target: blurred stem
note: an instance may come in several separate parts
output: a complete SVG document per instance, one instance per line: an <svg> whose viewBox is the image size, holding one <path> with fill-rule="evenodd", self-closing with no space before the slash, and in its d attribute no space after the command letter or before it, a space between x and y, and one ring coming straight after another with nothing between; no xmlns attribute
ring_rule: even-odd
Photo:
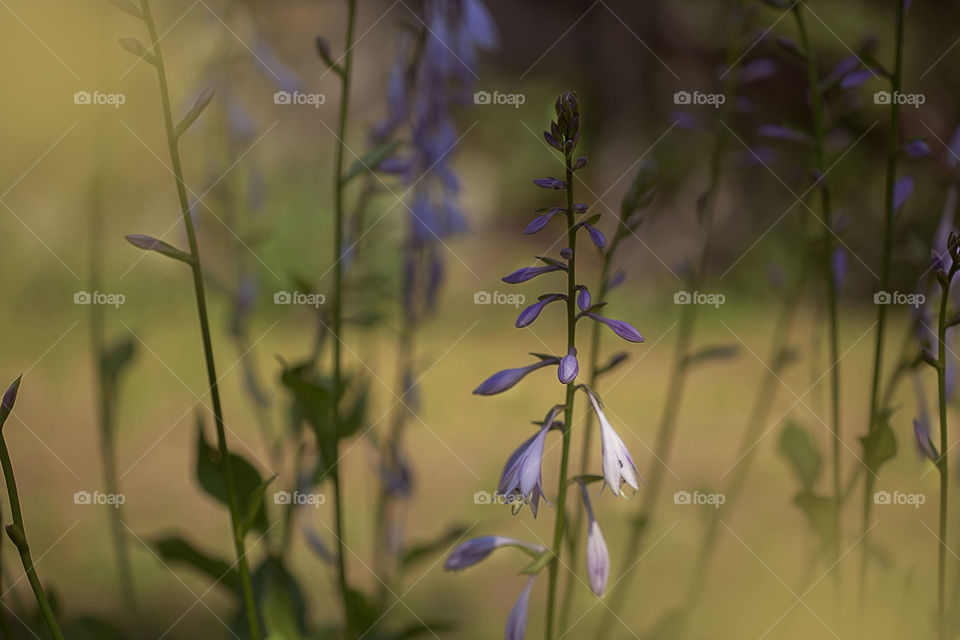
<svg viewBox="0 0 960 640"><path fill-rule="evenodd" d="M891 99L885 190L885 205L882 228L882 253L880 283L880 291L889 291L892 262L892 249L894 218L893 200L899 154L899 105L897 99ZM880 407L878 402L883 365L883 355L888 305L878 304L877 309L877 326L869 413L868 436L875 429ZM869 536L875 478L874 473L868 473L865 478L863 499L862 550L859 583L859 605L861 621L864 615L866 604L866 585L870 553ZM906 2L898 1L895 28L895 59L891 88L894 96L899 93L901 87L905 14Z"/></svg>
<svg viewBox="0 0 960 640"><path fill-rule="evenodd" d="M946 345L947 311L949 300L950 283L957 269L957 265L954 261L946 278L941 284L942 291L939 308L937 372L938 384L940 428L940 454L937 463L940 479L938 576L938 624L940 640L948 640L948 631L946 605L946 566L949 471L948 464L948 451L949 447L947 418L946 369ZM953 252L952 246L948 251Z"/></svg>
<svg viewBox="0 0 960 640"><path fill-rule="evenodd" d="M568 484L568 470L574 405L575 381L566 384L562 450L558 482L558 493L552 550L553 557L549 565L549 578L545 640L553 640L555 635L554 624L558 578L566 524L566 500ZM568 261L566 310L568 351L576 348L576 233L573 192L572 150L565 152L566 211L567 231L567 242L572 255Z"/></svg>
<svg viewBox="0 0 960 640"><path fill-rule="evenodd" d="M13 468L2 428L11 410L5 407L0 410L0 461L7 490L13 524L6 527L7 532L17 548L30 585L33 591L39 607L40 612L55 640L65 640L53 613L52 609L35 570L27 540ZM20 378L14 384L19 386Z"/></svg>
<svg viewBox="0 0 960 640"><path fill-rule="evenodd" d="M174 125L165 69L157 31L148 0L141 0L141 11L150 36L150 47L157 73L167 142L183 220L192 259L190 263L191 268L209 386L216 426L219 456L223 467L225 490L231 518L233 538L250 636L251 640L261 640L260 627L247 559L243 535L240 529L241 518L233 466L228 449L220 395L215 365L199 249L185 186L177 136Z"/></svg>
<svg viewBox="0 0 960 640"><path fill-rule="evenodd" d="M335 216L334 245L334 288L332 317L333 349L333 377L334 397L333 408L334 432L337 445L336 457L331 467L331 476L334 488L335 534L337 541L338 584L342 601L345 629L348 637L353 634L354 620L346 570L346 551L342 493L339 462L339 443L342 426L340 403L343 393L342 366L343 276L344 202L343 166L346 149L345 139L349 109L350 87L352 64L352 54L356 9L356 0L348 0L345 51L341 77L342 89L338 121L336 155L334 172Z"/></svg>
<svg viewBox="0 0 960 640"><path fill-rule="evenodd" d="M819 71L816 56L806 28L800 3L792 5L802 45L807 61L808 85L812 100L816 180L821 199L821 221L824 227L823 236L823 276L827 285L831 388L831 417L833 429L832 456L834 503L833 559L839 561L841 529L840 524L842 492L841 485L840 450L840 391L839 326L837 292L837 284L832 265L834 246L832 213L829 189L824 176L825 168L824 136L825 132L823 98L820 88ZM841 593L841 572L834 572L838 597Z"/></svg>
<svg viewBox="0 0 960 640"><path fill-rule="evenodd" d="M666 468L665 461L669 458L677 420L682 402L689 368L688 357L692 344L698 305L690 304L681 307L676 346L667 387L665 404L654 448L654 465L640 505L639 514L632 524L627 544L620 578L614 582L607 612L599 628L598 637L610 637L611 626L623 604L633 574L630 570L636 563L650 519L656 507ZM704 197L700 220L701 231L699 259L689 283L692 291L698 291L706 279L709 263L712 223L720 181L723 154L725 149L727 121L733 113L732 109L736 99L737 63L740 47L740 16L736 15L736 28L731 31L726 56L726 72L722 92L726 99L721 110L710 162L708 187ZM739 12L741 3L736 1L732 3L732 12Z"/></svg>

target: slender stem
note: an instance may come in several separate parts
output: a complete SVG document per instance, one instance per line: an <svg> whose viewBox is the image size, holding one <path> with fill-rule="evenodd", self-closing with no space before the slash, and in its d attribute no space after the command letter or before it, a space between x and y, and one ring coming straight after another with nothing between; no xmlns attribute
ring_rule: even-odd
<svg viewBox="0 0 960 640"><path fill-rule="evenodd" d="M949 282L955 271L952 266L947 283L943 284L939 310L938 333L938 354L937 367L940 429L940 445L941 451L937 463L940 479L938 578L938 623L940 640L947 640L948 634L946 607L946 552L949 474L948 463L948 450L949 446L947 420L946 367L946 345L947 311L950 287Z"/></svg>
<svg viewBox="0 0 960 640"><path fill-rule="evenodd" d="M38 604L41 615L49 628L51 633L56 640L65 640L36 572L27 540L13 468L3 433L2 428L8 414L7 410L3 409L0 415L0 460L10 504L13 525L7 527L7 531L18 550L25 572Z"/></svg>
<svg viewBox="0 0 960 640"><path fill-rule="evenodd" d="M567 476L568 470L574 407L575 381L566 384L562 450L558 482L558 492L553 543L552 547L554 556L549 566L549 578L546 621L546 640L553 640L556 603L556 596L563 541L566 528L566 516ZM568 352L576 347L576 234L573 192L572 152L565 152L565 161L567 240L571 255L568 261L566 311Z"/></svg>
<svg viewBox="0 0 960 640"><path fill-rule="evenodd" d="M824 144L825 130L822 93L820 89L819 71L815 51L811 44L799 2L792 7L808 65L808 85L812 101L815 166L817 173L818 189L821 199L821 221L823 225L823 276L827 287L830 354L831 388L831 418L833 427L832 460L834 499L834 527L832 545L834 561L840 557L840 521L842 492L841 485L840 448L841 439L840 411L839 319L838 314L837 283L833 273L832 258L834 247L832 212L829 189L822 174L826 170ZM834 572L835 579L839 596L841 572Z"/></svg>
<svg viewBox="0 0 960 640"><path fill-rule="evenodd" d="M880 282L880 291L888 291L892 264L892 249L894 218L894 208L893 201L899 155L899 125L900 111L898 101L893 98L890 102L890 113L885 190L885 205L882 227L882 252ZM877 308L877 325L867 434L874 432L881 407L878 402L883 365L884 345L888 305L879 304ZM864 617L866 602L866 588L870 551L869 540L870 520L872 511L875 477L873 473L868 473L865 478L863 501L863 516L861 540L862 551L859 582L860 618ZM895 59L891 88L894 96L900 93L902 78L903 44L906 3L898 1L895 28Z"/></svg>
<svg viewBox="0 0 960 640"><path fill-rule="evenodd" d="M334 243L334 286L332 320L333 344L334 430L338 450L342 424L339 404L343 393L342 357L343 283L343 274L344 200L343 170L346 148L345 139L349 106L353 40L357 0L348 0L345 50L342 77L342 92L339 111L336 155L334 172L335 216ZM350 592L347 579L346 564L345 526L343 514L343 500L338 455L330 469L334 492L335 532L337 543L338 583L343 606L344 623L348 635L352 634L354 623Z"/></svg>
<svg viewBox="0 0 960 640"><path fill-rule="evenodd" d="M141 8L151 41L151 47L158 78L166 137L184 225L192 258L190 262L208 379L216 426L219 456L223 467L225 490L231 518L232 532L250 636L251 640L259 640L261 636L258 616L241 527L241 516L232 461L228 449L217 375L215 365L199 248L194 228L185 185L177 137L173 121L170 97L159 38L148 0L141 0Z"/></svg>

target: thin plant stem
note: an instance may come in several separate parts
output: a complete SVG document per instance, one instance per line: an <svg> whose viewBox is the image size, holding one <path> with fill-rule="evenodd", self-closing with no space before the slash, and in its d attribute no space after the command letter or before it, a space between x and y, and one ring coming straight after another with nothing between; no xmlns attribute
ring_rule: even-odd
<svg viewBox="0 0 960 640"><path fill-rule="evenodd" d="M893 98L890 102L890 112L885 189L885 204L882 227L882 239L880 291L888 291L892 264L892 251L894 216L894 192L899 154L899 127L900 111L898 101ZM884 346L888 305L880 304L877 308L877 325L869 411L868 435L874 432L880 409L879 396L883 366ZM859 582L859 606L861 621L864 615L866 604L866 587L870 552L869 539L870 521L872 512L875 475L869 472L865 477L864 492L863 496L862 547ZM895 28L895 61L891 84L892 95L897 95L901 89L904 33L906 2L898 1Z"/></svg>
<svg viewBox="0 0 960 640"><path fill-rule="evenodd" d="M840 523L842 492L841 483L840 446L841 441L840 406L839 319L838 315L837 282L833 272L832 259L834 245L832 212L829 188L823 175L826 168L824 145L825 132L823 98L820 88L819 70L815 53L806 28L800 3L792 5L803 49L807 60L808 85L812 102L815 165L821 202L821 221L823 225L823 275L827 288L831 390L831 415L833 439L831 445L834 498L834 527L832 545L834 561L840 557ZM839 597L841 589L841 572L835 571L834 575Z"/></svg>
<svg viewBox="0 0 960 640"><path fill-rule="evenodd" d="M339 75L342 81L342 92L338 120L336 156L334 171L335 222L333 254L334 264L334 285L332 318L333 348L333 384L334 392L333 413L334 431L338 450L330 471L334 492L335 536L337 540L337 562L338 584L342 601L345 627L349 636L353 630L352 600L347 580L346 561L345 529L339 459L339 442L342 425L339 403L343 393L342 364L343 278L344 200L343 170L346 149L345 140L349 107L353 41L357 0L348 0L345 52L342 71Z"/></svg>
<svg viewBox="0 0 960 640"><path fill-rule="evenodd" d="M555 633L555 615L557 588L564 535L566 530L566 500L568 483L567 476L569 461L574 408L575 380L566 385L561 462L558 479L558 492L552 549L553 557L549 565L549 579L547 601L545 639L553 640ZM576 232L573 193L573 185L572 150L565 152L567 244L572 253L568 261L566 311L568 352L576 346Z"/></svg>
<svg viewBox="0 0 960 640"><path fill-rule="evenodd" d="M2 429L12 407L1 407L0 412L0 461L7 490L13 524L6 527L7 532L14 544L17 548L30 585L38 604L41 616L44 620L55 640L64 640L64 637L36 572L27 540L13 468L8 449ZM18 387L20 382L19 377L14 385Z"/></svg>
<svg viewBox="0 0 960 640"><path fill-rule="evenodd" d="M658 461L651 472L640 506L640 514L631 528L624 556L624 570L613 588L606 614L598 632L598 637L609 637L612 625L628 592L631 580L629 568L636 562L650 518L656 508L666 468L662 461L668 460L689 372L688 357L691 348L699 304L682 305L678 327L677 341L667 387L665 404L654 447L654 458ZM702 209L699 259L690 282L691 290L696 292L706 280L711 248L711 231L727 137L725 133L726 123L732 113L732 107L736 100L735 92L737 73L735 65L740 47L739 26L731 35L726 54L726 72L723 93L726 97L719 119L720 125L715 135L709 170L709 181ZM732 11L739 12L740 3L734 1Z"/></svg>
<svg viewBox="0 0 960 640"><path fill-rule="evenodd" d="M949 300L950 283L957 269L957 265L955 261L942 285L942 290L939 308L937 369L940 427L940 455L936 462L940 478L938 568L938 627L940 640L948 640L948 629L946 607L946 570L948 499L949 478L948 451L949 447L947 417L946 370L946 345L947 311Z"/></svg>
<svg viewBox="0 0 960 640"><path fill-rule="evenodd" d="M241 527L241 517L232 461L228 449L217 375L215 365L199 248L193 223L184 180L177 135L174 125L165 69L157 31L148 0L140 0L143 18L149 32L154 65L157 71L166 137L184 225L188 240L191 258L190 262L210 392L215 420L219 454L223 468L225 491L230 512L233 537L247 621L251 640L260 640L261 634L256 605Z"/></svg>

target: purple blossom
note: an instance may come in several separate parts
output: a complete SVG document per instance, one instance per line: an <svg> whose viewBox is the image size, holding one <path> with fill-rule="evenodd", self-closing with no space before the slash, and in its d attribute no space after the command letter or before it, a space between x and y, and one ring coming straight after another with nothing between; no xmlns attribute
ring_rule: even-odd
<svg viewBox="0 0 960 640"><path fill-rule="evenodd" d="M535 519L538 513L539 501L543 495L541 468L545 437L552 426L558 409L554 407L547 416L543 424L537 433L519 446L508 459L503 469L497 492L501 496L518 498L515 504L522 505L522 501L528 503Z"/></svg>
<svg viewBox="0 0 960 640"><path fill-rule="evenodd" d="M591 305L591 296L588 288L584 285L578 285L577 287L578 293L576 301L579 309L582 311L586 311Z"/></svg>
<svg viewBox="0 0 960 640"><path fill-rule="evenodd" d="M639 489L638 480L639 472L626 447L622 440L610 424L601 407L597 398L590 390L586 389L587 394L601 427L602 465L605 485L610 487L615 496L623 495L621 489L622 483L625 482L635 490Z"/></svg>
<svg viewBox="0 0 960 640"><path fill-rule="evenodd" d="M748 83L758 81L769 77L773 75L777 72L777 66L774 60L767 58L757 58L741 66L740 70L737 77L740 83Z"/></svg>
<svg viewBox="0 0 960 640"><path fill-rule="evenodd" d="M559 359L553 357L551 358L544 358L539 361L525 367L514 368L500 371L492 375L472 392L476 395L494 395L505 391L511 388L515 385L524 377L531 372L546 366L555 365L559 363Z"/></svg>
<svg viewBox="0 0 960 640"><path fill-rule="evenodd" d="M5 416L12 412L16 399L20 383L22 378L22 373L8 388L4 394L0 403L0 412Z"/></svg>
<svg viewBox="0 0 960 640"><path fill-rule="evenodd" d="M587 230L591 240L598 248L603 249L606 245L606 240L602 232L591 225L584 222L584 226Z"/></svg>
<svg viewBox="0 0 960 640"><path fill-rule="evenodd" d="M929 146L923 139L913 139L904 144L904 150L910 158L919 159L928 157L931 153Z"/></svg>
<svg viewBox="0 0 960 640"><path fill-rule="evenodd" d="M893 190L893 210L895 214L898 213L912 193L914 188L914 181L912 177L908 176L904 176L896 181Z"/></svg>
<svg viewBox="0 0 960 640"><path fill-rule="evenodd" d="M579 366L576 355L576 348L570 347L566 356L561 359L558 369L558 377L560 382L564 384L569 384L575 380L579 372Z"/></svg>
<svg viewBox="0 0 960 640"><path fill-rule="evenodd" d="M525 635L527 620L529 600L531 591L536 575L531 575L524 588L509 614L505 632L505 640L522 640Z"/></svg>
<svg viewBox="0 0 960 640"><path fill-rule="evenodd" d="M646 341L637 329L625 321L615 320L607 318L591 312L584 315L607 326L616 334L627 341L639 343Z"/></svg>
<svg viewBox="0 0 960 640"><path fill-rule="evenodd" d="M609 579L610 565L610 559L608 549L599 526L596 520L585 484L580 480L581 494L588 519L588 533L586 545L586 566L592 592L598 597L602 597Z"/></svg>
<svg viewBox="0 0 960 640"><path fill-rule="evenodd" d="M533 179L534 184L544 189L557 190L565 189L567 185L564 181L553 177L546 177L548 178Z"/></svg>
<svg viewBox="0 0 960 640"><path fill-rule="evenodd" d="M543 266L522 268L502 278L502 281L509 284L518 284L529 280L542 274L560 270L565 270L565 267L557 264Z"/></svg>
<svg viewBox="0 0 960 640"><path fill-rule="evenodd" d="M841 81L840 85L843 90L849 90L857 87L877 76L877 73L870 69L861 69L847 74Z"/></svg>
<svg viewBox="0 0 960 640"><path fill-rule="evenodd" d="M444 568L448 571L455 571L464 569L474 565L485 559L496 549L507 546L513 546L527 549L536 553L541 553L546 549L541 545L501 536L484 536L469 540L457 546L450 554L445 562Z"/></svg>
<svg viewBox="0 0 960 640"><path fill-rule="evenodd" d="M523 328L533 323L538 317L543 309L549 304L553 302L566 299L566 296L562 294L548 294L540 298L537 302L530 305L521 311L516 321L516 328Z"/></svg>

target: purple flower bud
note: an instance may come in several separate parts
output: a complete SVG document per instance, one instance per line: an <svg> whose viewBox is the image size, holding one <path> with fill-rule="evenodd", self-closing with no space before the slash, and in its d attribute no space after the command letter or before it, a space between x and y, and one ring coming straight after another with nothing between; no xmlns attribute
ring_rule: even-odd
<svg viewBox="0 0 960 640"><path fill-rule="evenodd" d="M525 634L527 621L527 616L530 594L536 575L532 575L528 580L521 594L511 610L506 626L505 635L505 640L522 640Z"/></svg>
<svg viewBox="0 0 960 640"><path fill-rule="evenodd" d="M582 311L586 311L591 305L591 296L588 289L585 285L577 285L578 290L577 301L578 308Z"/></svg>
<svg viewBox="0 0 960 640"><path fill-rule="evenodd" d="M581 493L588 519L588 535L586 545L586 559L587 571L592 592L598 597L602 597L609 579L610 563L609 553L603 536L595 517L585 484L580 480Z"/></svg>
<svg viewBox="0 0 960 640"><path fill-rule="evenodd" d="M828 74L821 80L821 91L826 91L860 66L860 61L858 57L854 55L850 55L840 60Z"/></svg>
<svg viewBox="0 0 960 640"><path fill-rule="evenodd" d="M500 371L492 375L472 392L476 395L494 395L505 391L513 387L524 377L529 373L545 366L554 365L559 364L559 359L555 358L550 358L541 360L525 367L514 368Z"/></svg>
<svg viewBox="0 0 960 640"><path fill-rule="evenodd" d="M586 313L585 315L593 319L606 325L616 334L627 341L639 343L646 341L636 328L626 322L607 318L594 313Z"/></svg>
<svg viewBox="0 0 960 640"><path fill-rule="evenodd" d="M543 135L548 144L556 149L560 150L564 149L562 143L555 137L550 132L544 131Z"/></svg>
<svg viewBox="0 0 960 640"><path fill-rule="evenodd" d="M588 205L584 203L575 203L573 209L575 214L585 214L588 210Z"/></svg>
<svg viewBox="0 0 960 640"><path fill-rule="evenodd" d="M758 81L769 77L773 75L777 72L777 65L772 59L766 58L760 58L751 61L743 65L740 70L738 76L739 83L748 83Z"/></svg>
<svg viewBox="0 0 960 640"><path fill-rule="evenodd" d="M588 156L579 156L575 161L572 167L573 170L577 170L582 168L587 165L588 161Z"/></svg>
<svg viewBox="0 0 960 640"><path fill-rule="evenodd" d="M540 298L537 302L530 305L521 311L516 321L515 327L519 328L523 328L533 323L548 304L567 298L562 294L550 294Z"/></svg>
<svg viewBox="0 0 960 640"><path fill-rule="evenodd" d="M878 75L877 73L870 69L861 69L847 74L841 81L840 85L843 90L850 90L859 86Z"/></svg>
<svg viewBox="0 0 960 640"><path fill-rule="evenodd" d="M931 152L929 147L925 141L921 139L913 139L904 144L904 150L910 158L918 159L925 158L929 156Z"/></svg>
<svg viewBox="0 0 960 640"><path fill-rule="evenodd" d="M566 188L567 184L563 181L553 177L547 177L533 180L534 184L544 189L559 190Z"/></svg>
<svg viewBox="0 0 960 640"><path fill-rule="evenodd" d="M930 438L930 429L926 419L920 420L914 418L913 422L914 432L916 439L916 443L921 456L935 462L938 460L939 456Z"/></svg>
<svg viewBox="0 0 960 640"><path fill-rule="evenodd" d="M543 229L560 209L559 208L555 208L535 218L527 225L523 234L530 235L537 233Z"/></svg>
<svg viewBox="0 0 960 640"><path fill-rule="evenodd" d="M4 394L2 400L0 403L0 415L5 419L7 415L11 412L15 404L16 399L20 383L22 378L22 373L8 388Z"/></svg>
<svg viewBox="0 0 960 640"><path fill-rule="evenodd" d="M893 191L893 210L895 214L898 213L912 193L914 188L914 180L909 176L903 176L895 183Z"/></svg>
<svg viewBox="0 0 960 640"><path fill-rule="evenodd" d="M625 281L626 277L626 272L622 270L616 272L610 280L609 289L612 289L621 285Z"/></svg>
<svg viewBox="0 0 960 640"><path fill-rule="evenodd" d="M569 261L571 259L572 259L574 254L572 249L568 247L561 249L559 253L561 257Z"/></svg>
<svg viewBox="0 0 960 640"><path fill-rule="evenodd" d="M601 249L605 248L606 244L606 240L602 232L589 224L584 224L590 236L591 240L597 247Z"/></svg>
<svg viewBox="0 0 960 640"><path fill-rule="evenodd" d="M546 265L548 266L528 267L522 268L501 279L504 282L510 284L516 284L524 282L542 274L565 269L564 267L557 265Z"/></svg>
<svg viewBox="0 0 960 640"><path fill-rule="evenodd" d="M569 384L575 380L579 372L579 365L576 356L576 348L570 347L567 355L561 359L558 369L558 375L559 381L563 384Z"/></svg>
<svg viewBox="0 0 960 640"><path fill-rule="evenodd" d="M842 292L848 267L848 256L846 250L842 247L836 247L833 252L831 260L831 266L835 289L838 295Z"/></svg>
<svg viewBox="0 0 960 640"><path fill-rule="evenodd" d="M484 536L469 540L457 546L450 554L445 562L444 569L450 571L461 570L477 564L486 558L496 549L507 546L514 546L526 548L538 553L544 550L543 546L503 536Z"/></svg>

